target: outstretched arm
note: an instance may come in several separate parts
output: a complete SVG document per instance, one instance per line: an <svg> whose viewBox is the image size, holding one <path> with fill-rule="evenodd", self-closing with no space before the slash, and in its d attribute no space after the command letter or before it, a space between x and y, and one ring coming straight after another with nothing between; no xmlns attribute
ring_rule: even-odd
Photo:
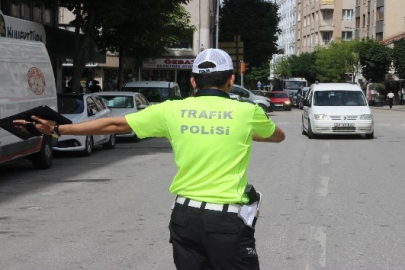
<svg viewBox="0 0 405 270"><path fill-rule="evenodd" d="M125 118L126 117L106 117L98 119L75 124L59 125L59 133L62 135L98 135L120 133L126 133L132 131ZM41 133L50 135L53 133L56 123L53 121L40 118L36 116L32 116L36 129ZM15 120L13 124L24 126L25 122L24 120Z"/></svg>

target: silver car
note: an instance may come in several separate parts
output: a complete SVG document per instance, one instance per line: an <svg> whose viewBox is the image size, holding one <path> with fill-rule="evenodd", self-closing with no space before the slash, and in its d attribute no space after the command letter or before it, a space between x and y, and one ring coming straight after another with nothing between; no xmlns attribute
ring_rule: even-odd
<svg viewBox="0 0 405 270"><path fill-rule="evenodd" d="M149 101L140 93L136 92L114 91L107 91L103 92L94 93L98 96L101 97L107 106L112 110L112 114L114 117L119 116L123 116L128 114L135 113L139 111L144 109L149 106ZM117 137L131 138L135 141L139 141L139 137L132 131L132 132L121 134L116 134Z"/></svg>
<svg viewBox="0 0 405 270"><path fill-rule="evenodd" d="M71 123L78 123L101 118L112 116L112 112L106 105L101 98L93 94L58 94L58 112L73 122ZM86 156L91 156L95 145L101 145L106 149L114 149L116 142L116 134L108 134L106 135L81 136L73 135L62 135L58 140L58 144L52 149L58 151L77 151Z"/></svg>

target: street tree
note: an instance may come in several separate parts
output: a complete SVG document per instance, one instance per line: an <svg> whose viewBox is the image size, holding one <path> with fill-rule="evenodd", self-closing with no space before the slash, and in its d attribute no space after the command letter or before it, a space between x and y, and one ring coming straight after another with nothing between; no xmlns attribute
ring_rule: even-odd
<svg viewBox="0 0 405 270"><path fill-rule="evenodd" d="M291 73L291 77L300 77L304 78L310 82L311 83L315 82L316 80L316 75L317 75L315 66L316 56L316 52L313 52L309 53L302 53L299 55L291 55L288 59L288 60L290 67Z"/></svg>
<svg viewBox="0 0 405 270"><path fill-rule="evenodd" d="M262 66L263 63L268 63L272 56L278 52L277 46L278 34L281 32L278 26L280 19L277 13L278 9L277 4L268 1L260 0L224 0L220 9L219 36L219 41L224 42L230 42L234 41L234 36L239 35L244 44L244 53L243 60L248 63L250 68Z"/></svg>
<svg viewBox="0 0 405 270"><path fill-rule="evenodd" d="M372 79L373 82L384 82L385 76L388 72L392 61L392 49L382 44L375 40L367 39L360 42L359 51L359 59L362 69L362 75L368 80Z"/></svg>
<svg viewBox="0 0 405 270"><path fill-rule="evenodd" d="M122 11L124 14L119 21L111 16L102 21L102 28L98 35L94 37L98 45L106 50L119 53L119 66L118 87L120 87L123 81L123 71L124 57L132 57L138 65L148 59L152 59L158 57L167 52L166 48L171 47L184 41L191 43L195 27L191 26L190 21L190 15L181 4L180 1L174 2L163 0L155 1L155 5L159 2L158 8L145 1L131 1L125 3L126 9ZM144 12L139 12L133 13L134 10L141 10Z"/></svg>
<svg viewBox="0 0 405 270"><path fill-rule="evenodd" d="M394 65L396 70L397 75L401 78L405 78L405 40L402 40L394 42L394 47L392 52L393 60Z"/></svg>
<svg viewBox="0 0 405 270"><path fill-rule="evenodd" d="M359 46L358 45L358 40L346 41L339 40L335 40L326 47L318 47L316 50L316 58L315 63L317 74L318 80L321 82L342 82L346 73L353 73L354 66L358 63L359 56L358 55Z"/></svg>

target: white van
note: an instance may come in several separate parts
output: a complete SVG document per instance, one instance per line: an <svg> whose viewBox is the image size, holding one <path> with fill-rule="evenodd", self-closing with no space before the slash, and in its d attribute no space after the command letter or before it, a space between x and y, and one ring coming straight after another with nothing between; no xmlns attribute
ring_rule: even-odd
<svg viewBox="0 0 405 270"><path fill-rule="evenodd" d="M52 67L49 56L44 44L42 42L26 41L0 37L0 119L16 114L41 105L45 105L57 111L57 101L55 81ZM27 158L31 160L34 167L40 169L46 169L51 166L53 157L52 150L53 139L49 136L32 137L26 140L21 139L5 130L0 128L0 163L2 163L19 158Z"/></svg>
<svg viewBox="0 0 405 270"><path fill-rule="evenodd" d="M181 93L179 85L175 82L163 81L136 81L132 82L128 82L122 87L121 91L138 92L143 94L149 102L149 103L154 104L166 101L166 100L181 99Z"/></svg>
<svg viewBox="0 0 405 270"><path fill-rule="evenodd" d="M360 87L356 85L347 83L316 83L311 85L304 101L302 117L302 133L307 134L309 138L313 138L317 135L327 134L340 135L351 135L360 134L370 139L374 137L374 127L373 116L364 94Z"/></svg>

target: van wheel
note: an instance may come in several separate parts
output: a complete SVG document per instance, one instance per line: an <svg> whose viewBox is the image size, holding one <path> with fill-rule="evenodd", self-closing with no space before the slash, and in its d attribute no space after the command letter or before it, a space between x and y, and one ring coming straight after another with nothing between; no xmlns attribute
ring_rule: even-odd
<svg viewBox="0 0 405 270"><path fill-rule="evenodd" d="M94 144L93 137L91 136L86 136L85 146L85 150L81 153L85 156L91 156L92 152L93 152Z"/></svg>
<svg viewBox="0 0 405 270"><path fill-rule="evenodd" d="M309 120L308 120L307 135L309 139L311 139L315 138L315 134L312 132L312 128Z"/></svg>
<svg viewBox="0 0 405 270"><path fill-rule="evenodd" d="M302 122L301 127L302 135L306 135L306 133L304 127L304 122L302 117Z"/></svg>
<svg viewBox="0 0 405 270"><path fill-rule="evenodd" d="M39 169L47 169L51 167L53 158L52 143L52 138L48 136L44 136L42 140L41 151L31 156L31 160L34 168Z"/></svg>
<svg viewBox="0 0 405 270"><path fill-rule="evenodd" d="M103 144L103 148L106 149L111 149L115 148L116 142L116 136L115 134L111 134L108 142Z"/></svg>

